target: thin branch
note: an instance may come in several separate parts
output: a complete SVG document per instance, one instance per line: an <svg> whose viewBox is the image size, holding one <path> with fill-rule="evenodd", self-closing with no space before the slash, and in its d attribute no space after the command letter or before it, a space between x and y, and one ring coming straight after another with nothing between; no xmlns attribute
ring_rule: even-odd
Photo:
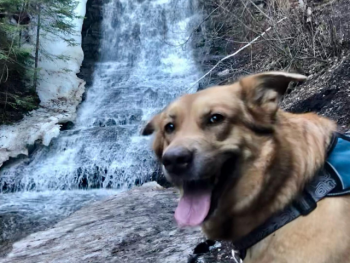
<svg viewBox="0 0 350 263"><path fill-rule="evenodd" d="M329 62L330 61L323 60L319 58L315 57L294 57L294 59L303 60L316 60L322 63L328 64Z"/></svg>
<svg viewBox="0 0 350 263"><path fill-rule="evenodd" d="M7 82L9 75L9 71L8 67L5 62L4 65L2 69L0 80L0 85L3 81L3 79L5 70L6 68L6 77L4 83ZM8 55L6 56L10 57L11 52L12 52L15 40L15 38L12 38L10 46L8 51ZM5 102L4 109L6 113L6 108L8 100L8 86L7 84L6 89L6 90ZM18 28L20 25L20 17L19 19L16 26Z"/></svg>
<svg viewBox="0 0 350 263"><path fill-rule="evenodd" d="M232 54L229 55L220 60L217 64L213 67L205 74L199 79L190 86L191 88L207 76L224 61L230 58L235 56L239 53L245 49L250 46L266 34L271 30L273 26L271 26L262 33L247 44ZM285 17L281 19L274 25L277 25L287 19L287 17Z"/></svg>

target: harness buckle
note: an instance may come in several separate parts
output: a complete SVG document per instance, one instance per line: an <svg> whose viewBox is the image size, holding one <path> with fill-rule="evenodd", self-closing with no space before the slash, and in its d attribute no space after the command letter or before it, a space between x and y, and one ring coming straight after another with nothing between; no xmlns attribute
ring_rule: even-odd
<svg viewBox="0 0 350 263"><path fill-rule="evenodd" d="M304 193L295 200L293 204L295 208L299 211L302 216L305 216L312 212L317 206L317 203L310 194L306 191Z"/></svg>

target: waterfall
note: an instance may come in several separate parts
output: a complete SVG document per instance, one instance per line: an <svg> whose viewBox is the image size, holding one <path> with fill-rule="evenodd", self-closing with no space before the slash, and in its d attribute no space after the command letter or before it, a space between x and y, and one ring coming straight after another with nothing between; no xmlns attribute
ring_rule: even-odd
<svg viewBox="0 0 350 263"><path fill-rule="evenodd" d="M76 125L72 130L62 131L60 136L48 147L34 153L29 160L11 166L3 170L1 177L2 190L20 191L25 190L59 190L83 188L122 188L134 185L135 181L145 182L154 170L154 162L150 147L149 138L144 138L139 135L143 122L180 94L188 92L189 84L196 80L199 76L190 50L183 49L181 45L189 35L194 17L190 8L190 1L153 0L143 1L111 1L104 6L104 17L102 28L101 58L96 67L93 86L88 90L86 99L79 109Z"/></svg>
<svg viewBox="0 0 350 263"><path fill-rule="evenodd" d="M190 92L194 92L195 88L190 89L190 84L200 77L200 73L194 61L189 38L194 27L200 23L200 16L196 9L196 1L186 0L110 0L105 3L103 8L102 37L100 50L101 56L95 68L93 84L87 91L85 100L79 108L76 123L72 129L61 131L60 136L52 141L49 147L39 147L28 157L8 165L1 170L0 185L0 216L12 211L26 212L26 216L34 215L38 218L44 214L46 218L63 216L78 208L86 202L111 193L109 189L126 189L134 185L149 180L155 170L155 160L150 149L150 138L140 137L140 131L146 120L179 95ZM29 224L36 220L32 218L25 221Z"/></svg>

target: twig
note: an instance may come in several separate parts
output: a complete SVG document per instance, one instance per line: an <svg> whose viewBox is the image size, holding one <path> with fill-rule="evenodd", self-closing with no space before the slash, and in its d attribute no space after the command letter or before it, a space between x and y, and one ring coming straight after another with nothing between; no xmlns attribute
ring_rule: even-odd
<svg viewBox="0 0 350 263"><path fill-rule="evenodd" d="M328 64L330 62L316 57L294 57L294 59L303 60L316 60L322 63Z"/></svg>
<svg viewBox="0 0 350 263"><path fill-rule="evenodd" d="M205 74L202 77L192 84L191 84L190 88L191 88L207 76L224 61L230 58L235 56L239 53L245 49L250 46L262 37L271 30L273 26L271 26L268 28L262 33L247 44L232 54L229 55L220 60L217 64L213 67ZM287 17L285 17L281 19L274 25L276 25L287 19Z"/></svg>
<svg viewBox="0 0 350 263"><path fill-rule="evenodd" d="M6 79L5 79L4 83L7 82L9 75L9 71L8 67L6 63L4 63L1 74L0 81L0 85L3 81L3 80L5 69L6 67ZM8 55L6 56L10 57L11 53L12 52L15 40L13 37L8 51ZM8 90L9 88L7 84L6 88L5 103L4 107L4 111L6 112L6 108L8 100ZM20 22L21 16L19 16L19 19L17 23L17 27L21 26L20 25Z"/></svg>

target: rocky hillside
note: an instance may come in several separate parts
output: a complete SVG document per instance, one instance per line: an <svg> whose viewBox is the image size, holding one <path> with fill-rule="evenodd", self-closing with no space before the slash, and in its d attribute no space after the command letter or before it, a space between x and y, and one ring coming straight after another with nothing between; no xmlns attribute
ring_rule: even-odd
<svg viewBox="0 0 350 263"><path fill-rule="evenodd" d="M341 130L348 130L350 126L349 103L350 99L349 74L349 68L350 28L348 23L350 16L350 7L347 0L320 0L296 1L264 0L236 1L215 0L211 1L202 1L203 8L208 15L201 25L195 29L193 45L207 47L194 54L204 72L209 71L218 61L235 52L258 36L265 32L258 40L232 58L225 60L207 77L200 84L200 89L210 85L230 83L243 75L264 71L275 70L283 70L307 75L309 79L306 83L290 89L282 104L282 108L295 112L301 112L314 111L338 121Z"/></svg>

